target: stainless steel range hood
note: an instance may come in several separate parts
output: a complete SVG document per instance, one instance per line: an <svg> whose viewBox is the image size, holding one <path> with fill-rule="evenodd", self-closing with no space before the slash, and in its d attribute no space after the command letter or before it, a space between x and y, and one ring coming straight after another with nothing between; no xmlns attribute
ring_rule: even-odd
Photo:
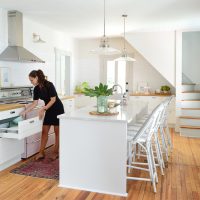
<svg viewBox="0 0 200 200"><path fill-rule="evenodd" d="M31 63L35 62L44 63L44 61L39 58L29 51L24 48L23 47L23 24L22 13L18 11L8 11L8 46L0 55L0 60L6 61L23 62L31 62Z"/></svg>

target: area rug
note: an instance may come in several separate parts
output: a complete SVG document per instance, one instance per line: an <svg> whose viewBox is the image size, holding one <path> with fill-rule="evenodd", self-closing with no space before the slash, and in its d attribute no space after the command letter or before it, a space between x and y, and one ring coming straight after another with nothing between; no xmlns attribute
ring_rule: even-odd
<svg viewBox="0 0 200 200"><path fill-rule="evenodd" d="M37 161L34 160L34 158L18 167L10 171L12 173L18 174L35 177L51 179L57 179L58 181L59 175L59 160L57 159L52 161L50 158L50 154L48 151L48 154L46 154L45 158Z"/></svg>

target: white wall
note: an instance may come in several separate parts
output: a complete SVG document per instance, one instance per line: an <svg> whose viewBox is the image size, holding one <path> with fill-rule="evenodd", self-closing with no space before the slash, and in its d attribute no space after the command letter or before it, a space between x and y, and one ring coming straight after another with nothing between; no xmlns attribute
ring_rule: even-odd
<svg viewBox="0 0 200 200"><path fill-rule="evenodd" d="M182 68L183 72L186 76L188 78L194 83L200 83L200 65L199 61L200 53L200 32L198 31L194 32L183 32L182 35Z"/></svg>
<svg viewBox="0 0 200 200"><path fill-rule="evenodd" d="M163 85L167 85L170 86L172 94L173 93L175 93L175 89L172 85L172 84L167 81L145 58L144 59L140 53L135 53L134 56L136 60L133 67L133 89L135 92L138 88L137 87L139 82L143 81L148 83L152 92L155 92L156 89L161 89L159 88Z"/></svg>
<svg viewBox="0 0 200 200"><path fill-rule="evenodd" d="M31 70L36 69L42 69L47 76L49 80L55 83L55 60L54 49L55 47L66 51L71 52L72 58L71 62L71 66L72 88L74 87L74 62L76 52L74 43L76 42L65 34L52 29L46 26L33 21L29 19L24 15L23 18L23 46L40 58L45 60L45 64L35 63L28 63L6 62L0 61L0 67L10 67L12 85L31 85L28 79L28 75ZM2 9L0 11L0 52L2 52L7 45L7 11ZM33 43L32 38L33 33L39 34L42 39L46 41L46 43Z"/></svg>
<svg viewBox="0 0 200 200"><path fill-rule="evenodd" d="M126 34L127 36L127 40L147 61L159 72L174 86L175 86L175 32L173 31L161 31L157 32L142 32L130 33Z"/></svg>
<svg viewBox="0 0 200 200"><path fill-rule="evenodd" d="M99 84L100 80L100 60L99 56L95 54L91 54L90 51L91 50L99 46L99 40L87 39L80 39L79 41L78 39L77 45L78 53L76 70L76 76L75 74L76 83L84 82L85 81L89 82L91 86L98 84Z"/></svg>
<svg viewBox="0 0 200 200"><path fill-rule="evenodd" d="M90 50L97 48L99 44L99 39L80 39L82 40L78 40L77 44L78 48L78 64L76 67L76 71L80 72L76 75L76 80L75 82L77 83L85 81L89 82L90 86L98 85L101 80L102 82L101 76L103 65L102 56L100 56L96 54L92 54L91 55ZM147 81L152 90L153 91L158 88L159 89L161 85L167 85L171 86L173 93L174 91L173 86L146 60L141 54L134 49L127 43L126 44L127 52L129 53L136 58L136 62L133 63L133 85L134 91L138 89L137 88L138 82L143 81ZM108 40L110 41L109 42L110 46L116 48L120 50L123 48L123 40L120 38L113 38ZM116 57L118 56L113 56Z"/></svg>

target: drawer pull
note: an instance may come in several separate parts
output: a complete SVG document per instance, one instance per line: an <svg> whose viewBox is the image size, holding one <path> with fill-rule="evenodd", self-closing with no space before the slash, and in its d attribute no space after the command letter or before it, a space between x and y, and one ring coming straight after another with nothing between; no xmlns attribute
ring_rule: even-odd
<svg viewBox="0 0 200 200"><path fill-rule="evenodd" d="M10 114L14 114L15 112L16 111L11 111Z"/></svg>
<svg viewBox="0 0 200 200"><path fill-rule="evenodd" d="M34 123L34 120L33 120L28 123Z"/></svg>

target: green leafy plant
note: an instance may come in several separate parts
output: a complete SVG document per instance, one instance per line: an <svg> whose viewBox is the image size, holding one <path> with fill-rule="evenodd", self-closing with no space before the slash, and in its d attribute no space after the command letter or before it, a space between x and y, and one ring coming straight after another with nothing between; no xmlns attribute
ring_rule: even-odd
<svg viewBox="0 0 200 200"><path fill-rule="evenodd" d="M77 85L76 85L75 89L75 93L84 93L84 92L86 88L90 88L89 84L87 83L89 82L83 82L81 83Z"/></svg>
<svg viewBox="0 0 200 200"><path fill-rule="evenodd" d="M94 88L85 88L85 91L83 93L87 96L93 97L97 96L95 97L104 96L109 96L113 94L112 88L108 88L108 85L104 85L101 83L100 82L99 86L95 86Z"/></svg>
<svg viewBox="0 0 200 200"><path fill-rule="evenodd" d="M166 85L162 86L161 87L161 91L170 91L170 87Z"/></svg>

